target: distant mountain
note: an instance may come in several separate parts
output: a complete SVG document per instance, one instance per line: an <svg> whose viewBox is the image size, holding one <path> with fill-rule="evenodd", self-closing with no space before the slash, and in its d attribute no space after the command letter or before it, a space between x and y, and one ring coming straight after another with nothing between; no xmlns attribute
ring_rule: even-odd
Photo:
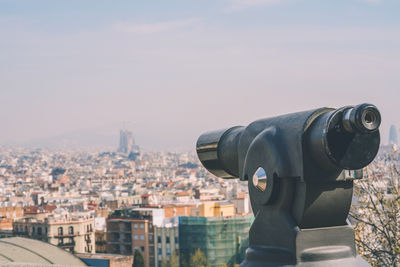
<svg viewBox="0 0 400 267"><path fill-rule="evenodd" d="M80 131L78 132L68 133L60 135L30 140L21 144L21 145L30 147L53 148L62 149L69 148L73 149L84 148L101 148L116 149L118 145L118 131L115 131L114 135L110 134L98 133L95 131Z"/></svg>
<svg viewBox="0 0 400 267"><path fill-rule="evenodd" d="M103 149L109 151L116 151L119 145L121 125L116 123L99 127L74 131L53 136L33 139L22 142L8 142L3 144L4 145L32 147L58 149L77 149L81 148L86 149ZM159 126L150 122L147 124L133 125L127 129L132 130L136 143L142 150L169 151L193 151L199 131L188 129L183 130L181 126L172 125L167 128L165 125Z"/></svg>

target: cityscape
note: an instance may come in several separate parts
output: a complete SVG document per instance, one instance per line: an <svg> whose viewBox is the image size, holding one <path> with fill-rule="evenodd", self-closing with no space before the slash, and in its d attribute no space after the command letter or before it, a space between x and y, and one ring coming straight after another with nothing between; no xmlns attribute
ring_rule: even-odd
<svg viewBox="0 0 400 267"><path fill-rule="evenodd" d="M0 267L71 267L82 266L105 267L168 267L355 266L400 267L400 124L399 120L400 78L400 0L357 0L335 1L305 0L217 0L121 1L77 0L62 1L44 0L0 0Z"/></svg>
<svg viewBox="0 0 400 267"><path fill-rule="evenodd" d="M13 148L2 149L0 156L0 236L4 238L21 237L39 240L50 243L78 257L83 261L93 266L101 266L101 261L109 261L111 266L132 266L134 254L140 252L146 267L171 266L179 266L189 262L197 250L201 250L210 266L237 266L244 258L244 253L248 245L248 232L254 218L249 200L247 182L217 178L203 168L194 152L181 153L175 152L143 152L135 142L133 132L121 129L119 147L114 151L92 152ZM380 156L375 162L376 168L387 168L388 164L386 155L397 152L397 129L391 125L388 145L382 146ZM381 180L379 186L385 190L389 187Z"/></svg>
<svg viewBox="0 0 400 267"><path fill-rule="evenodd" d="M114 151L102 152L54 151L39 149L2 149L0 157L0 234L4 238L13 236L32 238L50 243L76 255L89 262L102 258L114 258L121 261L121 256L109 256L113 254L128 256L125 261L133 261L131 256L137 249L142 255L146 266L160 266L171 257L187 257L187 262L197 248L203 249L210 264L214 266L232 263L240 263L247 247L248 231L253 219L246 182L216 178L205 170L200 164L195 153L155 152L142 152L134 140L132 132L125 130L120 130L120 146Z"/></svg>

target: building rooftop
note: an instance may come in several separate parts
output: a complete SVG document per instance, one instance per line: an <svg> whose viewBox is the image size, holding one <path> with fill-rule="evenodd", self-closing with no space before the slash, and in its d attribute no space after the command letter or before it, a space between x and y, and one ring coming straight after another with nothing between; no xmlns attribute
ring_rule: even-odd
<svg viewBox="0 0 400 267"><path fill-rule="evenodd" d="M131 258L134 256L132 255L122 255L116 254L98 253L94 254L88 253L76 253L75 255L81 258L101 259L118 259Z"/></svg>
<svg viewBox="0 0 400 267"><path fill-rule="evenodd" d="M29 267L31 264L36 265L45 266L49 265L72 266L88 266L77 257L51 244L32 239L17 237L13 237L11 238L4 238L0 239L0 265L5 264L11 264L26 263Z"/></svg>
<svg viewBox="0 0 400 267"><path fill-rule="evenodd" d="M135 210L127 208L123 209L120 209L116 210L112 213L109 215L109 219L137 219L141 220L148 219L148 220L152 219L152 216L150 214L146 214L146 213L140 210ZM144 211L147 211L145 208Z"/></svg>

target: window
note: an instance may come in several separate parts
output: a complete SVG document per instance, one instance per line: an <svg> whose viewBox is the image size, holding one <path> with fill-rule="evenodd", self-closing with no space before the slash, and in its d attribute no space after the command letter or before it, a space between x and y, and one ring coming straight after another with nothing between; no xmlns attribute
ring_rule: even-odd
<svg viewBox="0 0 400 267"><path fill-rule="evenodd" d="M140 225L140 229L144 229L144 224L142 222Z"/></svg>
<svg viewBox="0 0 400 267"><path fill-rule="evenodd" d="M178 238L179 237L176 237L174 238L175 244L179 243Z"/></svg>
<svg viewBox="0 0 400 267"><path fill-rule="evenodd" d="M28 233L28 227L26 225L24 229L25 231L23 232Z"/></svg>
<svg viewBox="0 0 400 267"><path fill-rule="evenodd" d="M134 225L135 230L136 229L138 228L138 224L136 222Z"/></svg>
<svg viewBox="0 0 400 267"><path fill-rule="evenodd" d="M171 255L171 249L167 248L166 250L166 254L169 255Z"/></svg>
<svg viewBox="0 0 400 267"><path fill-rule="evenodd" d="M58 241L59 246L60 245L63 244L63 239L61 237Z"/></svg>
<svg viewBox="0 0 400 267"><path fill-rule="evenodd" d="M38 234L38 235L42 235L42 228L40 227L39 226L37 230Z"/></svg>
<svg viewBox="0 0 400 267"><path fill-rule="evenodd" d="M161 255L162 253L162 249L160 248L158 248L158 254Z"/></svg>
<svg viewBox="0 0 400 267"><path fill-rule="evenodd" d="M87 225L87 232L91 231L90 230L89 225Z"/></svg>
<svg viewBox="0 0 400 267"><path fill-rule="evenodd" d="M142 240L144 240L144 235L140 235L140 240L144 241Z"/></svg>
<svg viewBox="0 0 400 267"><path fill-rule="evenodd" d="M35 227L32 227L32 234L35 234Z"/></svg>
<svg viewBox="0 0 400 267"><path fill-rule="evenodd" d="M170 237L168 235L166 238L166 243L170 243Z"/></svg>
<svg viewBox="0 0 400 267"><path fill-rule="evenodd" d="M153 235L150 234L149 237L149 241L153 241Z"/></svg>
<svg viewBox="0 0 400 267"><path fill-rule="evenodd" d="M162 242L161 236L157 236L157 242L160 243Z"/></svg>
<svg viewBox="0 0 400 267"><path fill-rule="evenodd" d="M134 240L138 240L138 235L134 235Z"/></svg>
<svg viewBox="0 0 400 267"><path fill-rule="evenodd" d="M145 250L144 246L141 246L140 249L143 254Z"/></svg>
<svg viewBox="0 0 400 267"><path fill-rule="evenodd" d="M47 235L48 231L48 228L46 226L45 228L45 232Z"/></svg>
<svg viewBox="0 0 400 267"><path fill-rule="evenodd" d="M63 229L64 228L60 227L58 229L58 235L63 235Z"/></svg>
<svg viewBox="0 0 400 267"><path fill-rule="evenodd" d="M70 234L74 234L74 230L72 226L71 225L68 229L68 233Z"/></svg>

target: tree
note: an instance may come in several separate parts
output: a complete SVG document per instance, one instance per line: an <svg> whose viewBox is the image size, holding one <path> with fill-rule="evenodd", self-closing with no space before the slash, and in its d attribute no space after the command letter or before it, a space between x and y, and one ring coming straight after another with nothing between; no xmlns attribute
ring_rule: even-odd
<svg viewBox="0 0 400 267"><path fill-rule="evenodd" d="M145 267L145 265L143 257L139 250L135 250L134 255L134 259L132 267Z"/></svg>
<svg viewBox="0 0 400 267"><path fill-rule="evenodd" d="M173 252L167 261L165 258L162 263L162 267L179 267L179 259L175 252Z"/></svg>
<svg viewBox="0 0 400 267"><path fill-rule="evenodd" d="M165 259L163 259L161 266L162 267L169 267L170 265L169 266L169 261L168 261Z"/></svg>
<svg viewBox="0 0 400 267"><path fill-rule="evenodd" d="M399 158L400 154L397 152L392 152L379 158L364 170L364 178L355 182L355 197L358 201L353 206L351 210L350 215L355 224L355 235L358 252L361 255L373 266L400 266L400 181Z"/></svg>
<svg viewBox="0 0 400 267"><path fill-rule="evenodd" d="M191 267L207 267L208 265L207 260L203 252L199 249L197 249L195 253L190 256L189 265Z"/></svg>

